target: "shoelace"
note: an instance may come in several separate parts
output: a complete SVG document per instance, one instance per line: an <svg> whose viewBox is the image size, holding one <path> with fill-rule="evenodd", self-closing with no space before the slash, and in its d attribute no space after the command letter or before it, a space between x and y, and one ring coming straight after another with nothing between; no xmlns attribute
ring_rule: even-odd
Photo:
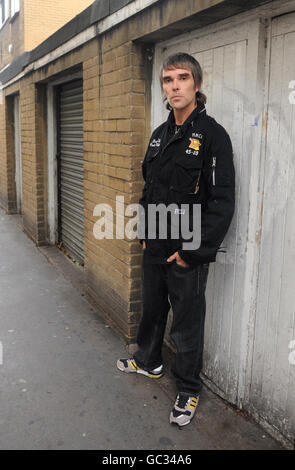
<svg viewBox="0 0 295 470"><path fill-rule="evenodd" d="M184 409L187 405L189 401L189 397L182 395L178 395L177 398L176 404L179 408Z"/></svg>

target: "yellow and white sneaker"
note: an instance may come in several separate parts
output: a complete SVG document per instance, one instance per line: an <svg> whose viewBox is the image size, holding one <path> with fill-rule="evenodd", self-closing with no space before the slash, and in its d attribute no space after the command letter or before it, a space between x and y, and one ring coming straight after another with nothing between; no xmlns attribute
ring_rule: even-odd
<svg viewBox="0 0 295 470"><path fill-rule="evenodd" d="M170 414L170 423L179 425L177 426L182 426L186 425L190 423L194 415L199 402L199 396L192 396L188 393L180 392L177 396L174 406Z"/></svg>
<svg viewBox="0 0 295 470"><path fill-rule="evenodd" d="M117 364L117 368L121 371L125 372L126 373L138 373L147 376L151 378L159 378L163 376L163 364L159 367L149 371L143 369L138 366L133 358L129 358L131 359L118 359Z"/></svg>

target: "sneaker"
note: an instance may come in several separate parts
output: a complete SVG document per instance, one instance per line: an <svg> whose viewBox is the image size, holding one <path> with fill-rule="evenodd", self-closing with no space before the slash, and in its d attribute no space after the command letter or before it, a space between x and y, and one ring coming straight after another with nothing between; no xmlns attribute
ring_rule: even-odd
<svg viewBox="0 0 295 470"><path fill-rule="evenodd" d="M143 369L138 366L133 358L129 359L119 359L117 362L117 368L121 371L128 373L138 373L147 376L151 378L159 378L163 376L163 364L159 367L149 371L147 371Z"/></svg>
<svg viewBox="0 0 295 470"><path fill-rule="evenodd" d="M199 402L199 396L190 396L188 393L180 392L177 396L175 403L170 415L170 423L179 425L177 426L182 426L186 425L190 423L194 415Z"/></svg>

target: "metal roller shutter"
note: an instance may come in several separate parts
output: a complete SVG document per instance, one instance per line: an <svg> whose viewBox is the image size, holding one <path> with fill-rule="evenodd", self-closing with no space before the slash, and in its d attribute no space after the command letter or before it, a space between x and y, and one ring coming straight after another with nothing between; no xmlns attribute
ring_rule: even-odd
<svg viewBox="0 0 295 470"><path fill-rule="evenodd" d="M58 103L58 141L59 195L59 241L74 259L81 262L84 260L84 179L83 156L83 87L82 80L78 80L61 86L58 94L59 98Z"/></svg>

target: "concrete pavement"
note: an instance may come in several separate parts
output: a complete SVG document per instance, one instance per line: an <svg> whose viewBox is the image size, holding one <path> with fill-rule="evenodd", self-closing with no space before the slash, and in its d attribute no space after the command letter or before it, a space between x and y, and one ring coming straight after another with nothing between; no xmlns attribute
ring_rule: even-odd
<svg viewBox="0 0 295 470"><path fill-rule="evenodd" d="M80 268L74 265L55 247L38 248L22 231L20 216L7 216L0 208L0 339L3 350L3 360L0 364L0 449L91 449L120 450L141 449L152 450L217 449L282 449L280 445L253 421L234 410L222 400L204 387L195 419L189 426L180 430L169 425L169 415L175 396L175 385L168 372L159 382L137 375L125 375L116 369L116 358L126 356L126 347L123 339L106 322L86 299L83 290L83 274Z"/></svg>

